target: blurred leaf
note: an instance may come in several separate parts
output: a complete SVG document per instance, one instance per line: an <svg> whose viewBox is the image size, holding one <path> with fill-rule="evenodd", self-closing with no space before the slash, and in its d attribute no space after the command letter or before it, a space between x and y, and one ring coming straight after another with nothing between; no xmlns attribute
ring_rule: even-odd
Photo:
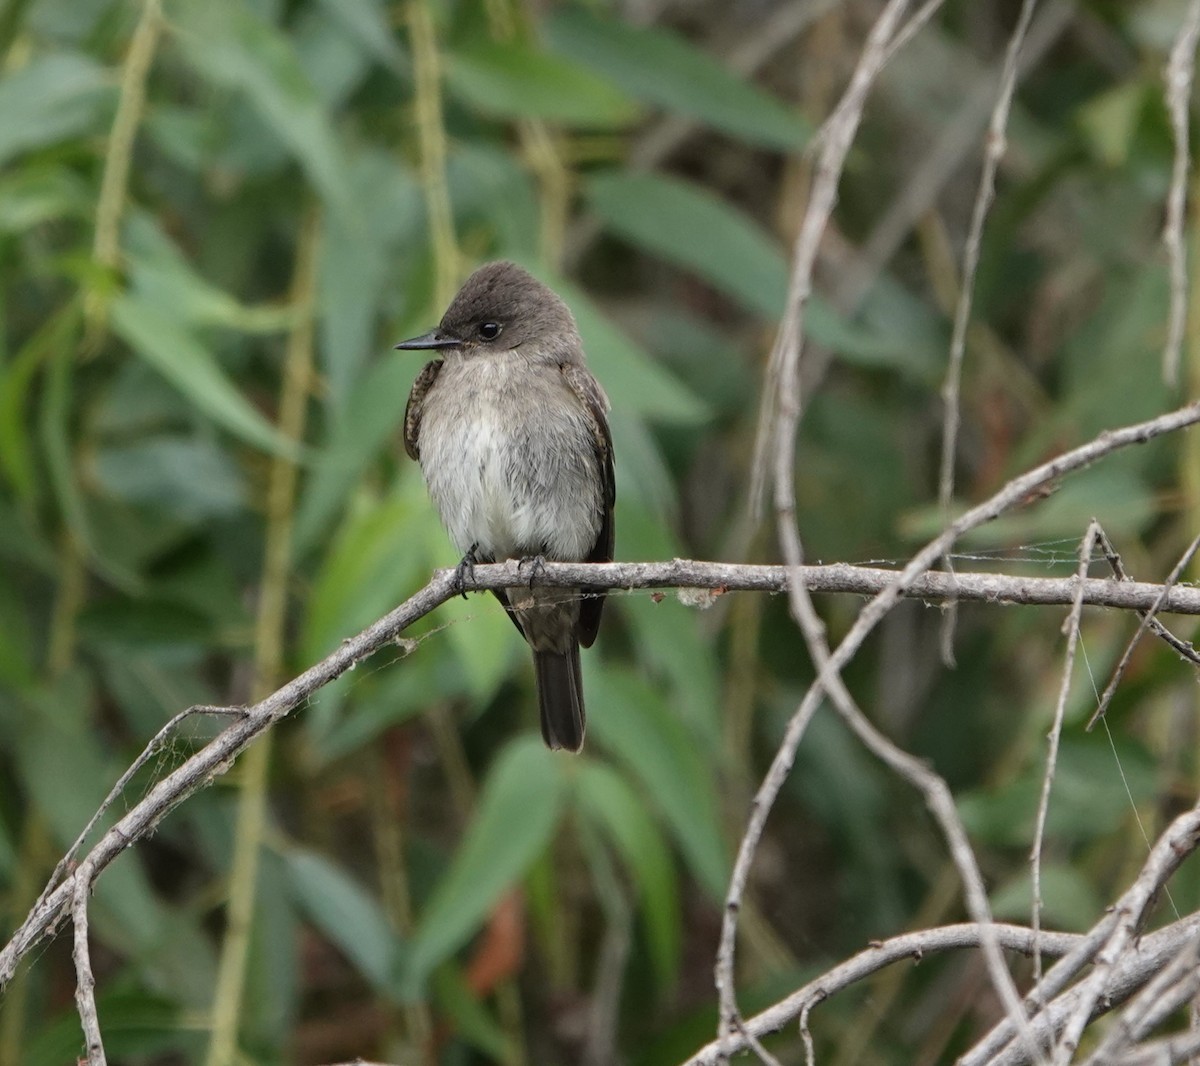
<svg viewBox="0 0 1200 1066"><path fill-rule="evenodd" d="M604 18L582 7L566 7L554 11L545 24L552 48L578 63L598 71L639 101L697 119L744 141L798 152L812 133L809 125L800 115L772 95L742 80L716 60L676 34L660 28L640 26L614 18Z"/></svg>
<svg viewBox="0 0 1200 1066"><path fill-rule="evenodd" d="M508 676L517 651L523 649L523 641L507 614L493 595L489 594L475 594L468 601L458 597L442 605L437 612L439 625L446 626L449 640L456 652L457 672L465 681L470 697L481 708L491 699Z"/></svg>
<svg viewBox="0 0 1200 1066"><path fill-rule="evenodd" d="M27 231L47 222L66 217L86 218L94 208L91 190L78 175L59 167L36 167L28 165L0 179L0 231L15 233Z"/></svg>
<svg viewBox="0 0 1200 1066"><path fill-rule="evenodd" d="M433 997L439 1009L453 1023L455 1034L480 1051L491 1061L499 1063L511 1061L515 1050L512 1039L486 1006L467 985L457 967L445 964L437 970L432 979Z"/></svg>
<svg viewBox="0 0 1200 1066"><path fill-rule="evenodd" d="M297 907L289 891L293 877L286 860L275 852L265 851L260 858L255 910L246 978L241 1028L246 1044L279 1048L290 1041L300 1014L303 930ZM357 928L351 922L347 929Z"/></svg>
<svg viewBox="0 0 1200 1066"><path fill-rule="evenodd" d="M369 462L378 456L389 438L396 438L402 431L403 416L411 387L422 365L419 361L410 362L392 353L371 366L350 395L343 411L334 414L330 421L327 439L308 468L308 478L302 492L296 520L295 540L298 554L306 554L327 532L327 527L353 492Z"/></svg>
<svg viewBox="0 0 1200 1066"><path fill-rule="evenodd" d="M50 363L39 413L38 435L54 492L69 529L88 555L96 560L97 551L74 467L73 447L70 428L73 399L73 387L76 334L79 328L79 306L74 303L62 311L60 323L44 336Z"/></svg>
<svg viewBox="0 0 1200 1066"><path fill-rule="evenodd" d="M1104 910L1104 904L1093 885L1081 871L1067 864L1043 861L1040 876L1042 902L1042 927L1070 931L1083 932L1090 928ZM1024 925L1029 924L1032 907L1032 878L1030 872L1024 872L994 890L991 900L993 916L998 920L1014 921Z"/></svg>
<svg viewBox="0 0 1200 1066"><path fill-rule="evenodd" d="M784 256L778 244L735 207L694 184L656 174L640 174L612 171L590 178L585 187L588 204L611 231L704 278L748 308L772 320L780 314L786 301L788 272Z"/></svg>
<svg viewBox="0 0 1200 1066"><path fill-rule="evenodd" d="M328 654L338 643L393 608L403 597L420 587L424 560L420 553L401 548L412 540L414 520L428 520L422 486L410 479L400 484L391 496L381 501L362 499L351 510L321 564L307 602L300 652L303 661L315 661Z"/></svg>
<svg viewBox="0 0 1200 1066"><path fill-rule="evenodd" d="M496 758L481 791L474 818L452 862L422 911L401 984L406 999L419 994L430 972L460 946L478 929L495 903L549 844L562 810L566 780L563 757L547 751L539 739L525 735L509 743Z"/></svg>
<svg viewBox="0 0 1200 1066"><path fill-rule="evenodd" d="M579 326L591 366L615 405L652 421L675 422L700 422L709 417L706 408L686 385L675 378L601 313L582 292L569 284L559 282L553 286L570 306Z"/></svg>
<svg viewBox="0 0 1200 1066"><path fill-rule="evenodd" d="M729 860L721 833L713 768L706 764L691 735L664 704L658 691L630 670L593 661L586 673L590 734L638 778L648 799L663 813L690 865L692 873L714 900L721 897L727 884Z"/></svg>
<svg viewBox="0 0 1200 1066"><path fill-rule="evenodd" d="M321 695L334 686L327 686L318 697L316 708L321 713L305 715L318 764L330 763L373 741L387 730L427 711L443 701L467 699L467 681L457 669L455 659L448 645L437 641L423 641L414 655L398 651L380 654L373 661L374 672L366 679L358 678L343 707L337 699L327 708L320 704Z"/></svg>
<svg viewBox="0 0 1200 1066"><path fill-rule="evenodd" d="M981 526L962 539L963 544L973 547L1010 545L1014 543L1059 538L1081 538L1091 517L1098 515L1109 535L1118 539L1134 535L1158 512L1154 488L1138 473L1121 467L1118 456L1107 459L1103 464L1076 474L1052 488L1050 495L1013 510L1001 518ZM944 518L933 504L906 512L897 524L900 532L909 539L929 540L944 528Z"/></svg>
<svg viewBox="0 0 1200 1066"><path fill-rule="evenodd" d="M1139 82L1129 82L1102 93L1080 109L1078 121L1081 129L1099 158L1111 167L1123 165L1127 159L1148 99L1147 87Z"/></svg>
<svg viewBox="0 0 1200 1066"><path fill-rule="evenodd" d="M379 335L380 311L389 282L394 284L395 259L423 237L424 213L421 191L414 177L390 154L374 151L356 155L349 175L356 206L354 215L331 214L322 245L320 265L321 358L328 379L330 399L335 418L343 414L361 380L364 367L373 353L378 359L368 373L380 372L383 364L400 364L411 367L414 378L419 365L416 360L391 351L391 345L404 338L396 335L390 342ZM401 413L408 388L397 398Z"/></svg>
<svg viewBox="0 0 1200 1066"><path fill-rule="evenodd" d="M154 437L124 446L105 447L95 454L93 471L97 486L111 495L134 503L160 508L183 521L193 521L234 512L245 504L246 488L240 472L229 456L214 441L168 437Z"/></svg>
<svg viewBox="0 0 1200 1066"><path fill-rule="evenodd" d="M201 642L211 635L210 625L204 617L173 602L154 601L143 597L128 599L109 596L91 603L81 612L78 624L81 636L89 642L107 647L122 646L141 649Z"/></svg>
<svg viewBox="0 0 1200 1066"><path fill-rule="evenodd" d="M289 327L293 317L289 308L274 306L248 308L198 274L150 216L140 212L131 217L125 228L129 278L136 299L144 303L170 309L174 314L192 324L222 326L245 332L279 333Z"/></svg>
<svg viewBox="0 0 1200 1066"><path fill-rule="evenodd" d="M331 207L349 209L351 201L342 157L333 128L287 36L258 16L251 7L229 0L212 0L182 5L175 14L172 23L185 56L196 69L214 84L243 93L272 131L294 153Z"/></svg>
<svg viewBox="0 0 1200 1066"><path fill-rule="evenodd" d="M617 772L602 763L584 762L575 781L578 799L583 810L613 842L634 877L642 903L647 934L657 975L664 991L673 986L678 973L682 936L681 912L678 885L669 850L657 827L647 814L641 800Z"/></svg>
<svg viewBox="0 0 1200 1066"><path fill-rule="evenodd" d="M116 979L98 983L96 991L96 1011L102 1019L106 1054L118 1061L135 1057L178 1054L180 1047L180 1032L186 1025L179 1003L166 996L132 984L127 975L119 975ZM27 1034L21 1050L21 1066L61 1066L65 1063L77 1063L82 1045L79 1017L73 1006L61 1012L51 1023Z"/></svg>
<svg viewBox="0 0 1200 1066"><path fill-rule="evenodd" d="M536 258L540 221L538 190L527 168L508 151L486 143L469 142L453 144L447 163L447 180L458 224L465 228L483 224L494 230L497 254L527 262Z"/></svg>
<svg viewBox="0 0 1200 1066"><path fill-rule="evenodd" d="M92 679L80 669L63 675L54 686L35 693L30 702L14 750L24 788L52 831L58 848L68 845L85 826L124 766L109 758L91 724ZM210 996L214 970L212 953L191 916L161 902L141 866L125 857L105 869L95 884L91 936L121 952L138 955L149 961L184 1001L198 1006ZM119 803L100 824L99 832L113 823L122 811Z"/></svg>
<svg viewBox="0 0 1200 1066"><path fill-rule="evenodd" d="M447 87L469 105L485 113L507 118L538 118L556 121L578 127L611 127L627 125L637 118L638 112L631 100L610 82L586 71L571 61L517 43L493 40L454 51L448 56Z"/></svg>
<svg viewBox="0 0 1200 1066"><path fill-rule="evenodd" d="M350 877L320 854L297 848L282 854L290 879L291 890L298 905L330 941L336 945L376 990L387 991L402 953L402 943L392 929L379 903L369 895Z"/></svg>
<svg viewBox="0 0 1200 1066"><path fill-rule="evenodd" d="M43 407L42 441L50 456L54 475L59 479L70 478L64 463L69 464L69 459L62 454L63 444L55 427L65 415L65 406L69 404L69 374L67 367L79 322L78 304L73 301L51 316L0 371L0 464L27 505L33 502L38 489L32 455L32 437L26 424L31 405L30 388L36 372L46 361L56 359L51 375L55 404ZM59 492L70 492L66 483L59 480Z"/></svg>
<svg viewBox="0 0 1200 1066"><path fill-rule="evenodd" d="M633 548L633 542L627 542L621 517L629 508L638 507L666 527L676 519L678 505L678 491L657 439L643 420L630 414L622 407L616 406L608 415L614 443L616 480L618 488L616 505L617 557L625 557Z"/></svg>
<svg viewBox="0 0 1200 1066"><path fill-rule="evenodd" d="M1068 843L1088 841L1112 832L1154 794L1156 768L1147 751L1122 738L1114 738L1111 746L1107 738L1064 736L1061 743L1047 817L1046 836ZM961 816L970 833L992 843L1027 847L1032 839L1044 767L1039 760L1029 765L1017 778L1001 786L964 793L957 801ZM1113 787L1097 787L1106 780Z"/></svg>
<svg viewBox="0 0 1200 1066"><path fill-rule="evenodd" d="M130 347L183 393L198 409L238 437L265 450L294 459L298 453L296 445L282 436L244 397L207 349L162 309L130 295L119 297L111 306L112 327Z"/></svg>
<svg viewBox="0 0 1200 1066"><path fill-rule="evenodd" d="M28 626L24 610L25 604L17 594L8 572L3 570L0 574L0 684L8 685L19 690L26 690L34 684L36 674L33 635ZM4 844L0 841L0 877L7 864L3 856Z"/></svg>
<svg viewBox="0 0 1200 1066"><path fill-rule="evenodd" d="M700 609L682 604L679 595L673 591L659 603L648 595L638 593L620 598L619 610L641 652L640 656L647 676L659 681L673 708L709 751L718 751L721 741L721 723L718 703L722 689L721 679L707 642L701 635ZM630 559L661 559L678 557L682 549L661 524L641 510L629 508L630 521L621 530L623 550L620 557Z"/></svg>
<svg viewBox="0 0 1200 1066"><path fill-rule="evenodd" d="M320 0L320 5L374 58L396 74L407 77L411 64L406 54L398 47L391 23L391 17L384 0L359 0L348 4L340 0Z"/></svg>
<svg viewBox="0 0 1200 1066"><path fill-rule="evenodd" d="M89 58L77 53L40 55L0 81L0 167L20 153L97 131L113 96L113 88L106 70Z"/></svg>

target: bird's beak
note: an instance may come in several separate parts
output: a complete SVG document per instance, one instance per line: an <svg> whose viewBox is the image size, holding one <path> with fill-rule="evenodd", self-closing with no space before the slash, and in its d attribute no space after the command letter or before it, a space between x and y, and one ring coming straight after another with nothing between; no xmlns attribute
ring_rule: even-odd
<svg viewBox="0 0 1200 1066"><path fill-rule="evenodd" d="M463 342L458 338L439 329L435 329L422 335L404 341L394 346L398 350L428 350L452 348L461 346Z"/></svg>

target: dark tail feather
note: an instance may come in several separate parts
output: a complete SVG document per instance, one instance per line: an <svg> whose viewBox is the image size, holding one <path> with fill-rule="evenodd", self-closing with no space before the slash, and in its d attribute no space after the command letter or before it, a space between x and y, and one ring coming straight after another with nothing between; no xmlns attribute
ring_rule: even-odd
<svg viewBox="0 0 1200 1066"><path fill-rule="evenodd" d="M579 645L575 643L571 651L565 654L534 650L534 658L542 734L548 748L578 752L582 749L585 727L585 714L581 684Z"/></svg>

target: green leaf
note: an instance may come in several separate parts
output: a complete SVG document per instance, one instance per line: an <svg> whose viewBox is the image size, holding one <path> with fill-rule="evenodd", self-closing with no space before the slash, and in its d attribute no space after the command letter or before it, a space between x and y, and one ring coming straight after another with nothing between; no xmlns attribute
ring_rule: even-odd
<svg viewBox="0 0 1200 1066"><path fill-rule="evenodd" d="M423 364L407 361L394 353L374 362L351 394L343 410L333 416L327 441L310 464L297 515L295 537L298 554L307 553L327 531L330 522L345 504L371 460L378 456L387 441L399 432L410 389Z"/></svg>
<svg viewBox="0 0 1200 1066"><path fill-rule="evenodd" d="M297 458L298 447L281 435L245 398L221 368L209 350L164 310L126 294L111 305L111 319L114 330L131 348L189 399L197 409L240 438L267 451L290 458Z"/></svg>
<svg viewBox="0 0 1200 1066"><path fill-rule="evenodd" d="M720 63L679 36L664 29L636 26L624 21L603 18L581 7L566 7L549 16L545 24L549 42L556 51L610 79L637 100L694 118L750 143L796 151L808 140L812 129L802 117L772 95L745 82Z"/></svg>
<svg viewBox="0 0 1200 1066"><path fill-rule="evenodd" d="M22 152L67 140L98 129L113 93L113 88L105 68L79 54L41 55L0 81L0 166Z"/></svg>
<svg viewBox="0 0 1200 1066"><path fill-rule="evenodd" d="M438 609L438 625L448 626L447 635L456 653L458 674L465 681L471 698L478 708L486 705L509 675L516 651L523 646L523 641L504 609L491 594L472 596L468 601L459 597L444 604Z"/></svg>
<svg viewBox="0 0 1200 1066"><path fill-rule="evenodd" d="M1061 744L1046 822L1046 836L1067 842L1085 842L1115 831L1137 806L1150 800L1154 794L1156 766L1147 752L1129 741L1096 737L1064 737ZM965 825L973 834L989 842L1024 847L1032 840L1044 768L1040 760L1030 763L1016 779L994 788L973 790L956 800ZM1120 777L1126 788L1096 788L1096 783Z"/></svg>
<svg viewBox="0 0 1200 1066"><path fill-rule="evenodd" d="M666 706L656 688L627 669L612 667L593 661L586 674L590 732L595 740L635 774L650 801L659 808L688 860L693 874L714 899L720 898L726 886L730 863L720 830L714 767L706 763L693 736Z"/></svg>
<svg viewBox="0 0 1200 1066"><path fill-rule="evenodd" d="M780 245L747 216L707 190L678 179L657 174L610 172L590 178L585 187L587 201L609 230L702 277L750 310L773 320L783 311L787 296L788 268Z"/></svg>
<svg viewBox="0 0 1200 1066"><path fill-rule="evenodd" d="M0 180L0 231L15 233L25 232L44 223L66 217L84 218L89 216L94 208L94 191L78 174L60 167L27 164Z"/></svg>
<svg viewBox="0 0 1200 1066"><path fill-rule="evenodd" d="M615 770L601 763L587 762L581 766L575 782L577 798L582 810L612 840L633 875L642 902L647 934L655 968L663 990L671 988L677 976L682 938L681 912L677 879L669 850L655 823L647 814L641 799Z"/></svg>
<svg viewBox="0 0 1200 1066"><path fill-rule="evenodd" d="M330 206L350 208L351 202L342 155L331 122L286 35L259 17L250 6L228 0L212 0L206 3L183 4L173 14L173 23L186 58L202 75L215 84L244 94L275 135L295 155Z"/></svg>
<svg viewBox="0 0 1200 1066"><path fill-rule="evenodd" d="M97 451L93 461L93 472L98 486L110 495L134 503L158 508L185 522L236 513L246 502L246 489L241 472L229 455L212 440L157 436L120 446L110 446Z"/></svg>
<svg viewBox="0 0 1200 1066"><path fill-rule="evenodd" d="M171 309L174 314L197 326L221 326L249 333L280 333L293 322L290 309L271 306L250 309L201 276L162 231L154 218L143 212L134 212L125 227L125 251L131 288L143 303Z"/></svg>
<svg viewBox="0 0 1200 1066"><path fill-rule="evenodd" d="M439 968L432 980L434 998L439 1010L453 1022L455 1036L484 1053L488 1061L501 1063L513 1061L515 1051L512 1039L487 1007L467 984L456 967L448 965Z"/></svg>
<svg viewBox="0 0 1200 1066"><path fill-rule="evenodd" d="M396 74L407 77L411 66L409 59L396 43L396 37L390 22L391 17L383 0L356 0L352 3L347 3L342 0L320 0L320 6L334 19L341 24L347 34L359 43L365 51Z"/></svg>
<svg viewBox="0 0 1200 1066"><path fill-rule="evenodd" d="M321 931L349 958L358 970L377 990L388 991L401 954L401 942L391 927L379 903L342 870L317 853L295 848L283 856L290 878L292 893L298 905Z"/></svg>
<svg viewBox="0 0 1200 1066"><path fill-rule="evenodd" d="M426 565L422 553L410 549L414 533L432 520L423 486L414 478L403 481L392 495L382 501L362 498L355 503L323 560L308 597L301 644L301 658L312 662L328 654L341 641L391 609L408 592L415 591L423 582L422 573ZM399 549L407 543L410 550Z"/></svg>
<svg viewBox="0 0 1200 1066"><path fill-rule="evenodd" d="M1041 925L1066 931L1086 932L1103 910L1104 905L1094 885L1078 870L1064 863L1044 862L1040 874L1041 893L1043 905ZM1027 870L997 888L990 899L994 918L1028 924L1032 908L1032 876Z"/></svg>
<svg viewBox="0 0 1200 1066"><path fill-rule="evenodd" d="M481 792L476 813L463 842L422 913L401 983L405 997L418 995L430 972L468 939L481 925L495 903L549 844L562 811L566 783L564 758L547 751L538 738L524 736L510 743L497 758Z"/></svg>
<svg viewBox="0 0 1200 1066"><path fill-rule="evenodd" d="M1096 96L1079 110L1078 121L1081 130L1098 157L1109 167L1122 166L1127 162L1149 99L1148 85L1145 81L1139 79L1125 82Z"/></svg>
<svg viewBox="0 0 1200 1066"><path fill-rule="evenodd" d="M631 100L610 82L582 69L571 61L517 43L489 41L456 51L448 56L447 82L449 89L467 104L485 113L506 118L535 118L551 120L577 127L616 127L631 124L639 115Z"/></svg>
<svg viewBox="0 0 1200 1066"><path fill-rule="evenodd" d="M555 281L553 286L570 306L579 326L590 364L615 406L653 421L694 423L706 421L709 415L706 407L685 384L676 378L599 311L582 291L567 283Z"/></svg>
<svg viewBox="0 0 1200 1066"><path fill-rule="evenodd" d="M379 322L389 293L397 288L397 262L408 258L411 248L424 240L425 213L420 188L413 175L390 153L371 151L357 154L350 173L356 210L351 216L341 212L330 214L321 247L319 279L321 358L328 380L330 405L338 416L350 414L345 409L373 354L380 356L368 373L378 372L383 364L410 366L414 378L420 363L408 353L393 353L390 348L401 336L380 340ZM399 399L402 413L407 387Z"/></svg>

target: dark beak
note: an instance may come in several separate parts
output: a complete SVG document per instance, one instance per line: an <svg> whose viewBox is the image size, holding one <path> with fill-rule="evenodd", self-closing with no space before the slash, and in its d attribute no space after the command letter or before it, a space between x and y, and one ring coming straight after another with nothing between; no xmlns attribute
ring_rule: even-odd
<svg viewBox="0 0 1200 1066"><path fill-rule="evenodd" d="M398 350L428 350L452 348L461 346L463 342L458 338L439 329L435 329L425 334L406 340L394 346Z"/></svg>

